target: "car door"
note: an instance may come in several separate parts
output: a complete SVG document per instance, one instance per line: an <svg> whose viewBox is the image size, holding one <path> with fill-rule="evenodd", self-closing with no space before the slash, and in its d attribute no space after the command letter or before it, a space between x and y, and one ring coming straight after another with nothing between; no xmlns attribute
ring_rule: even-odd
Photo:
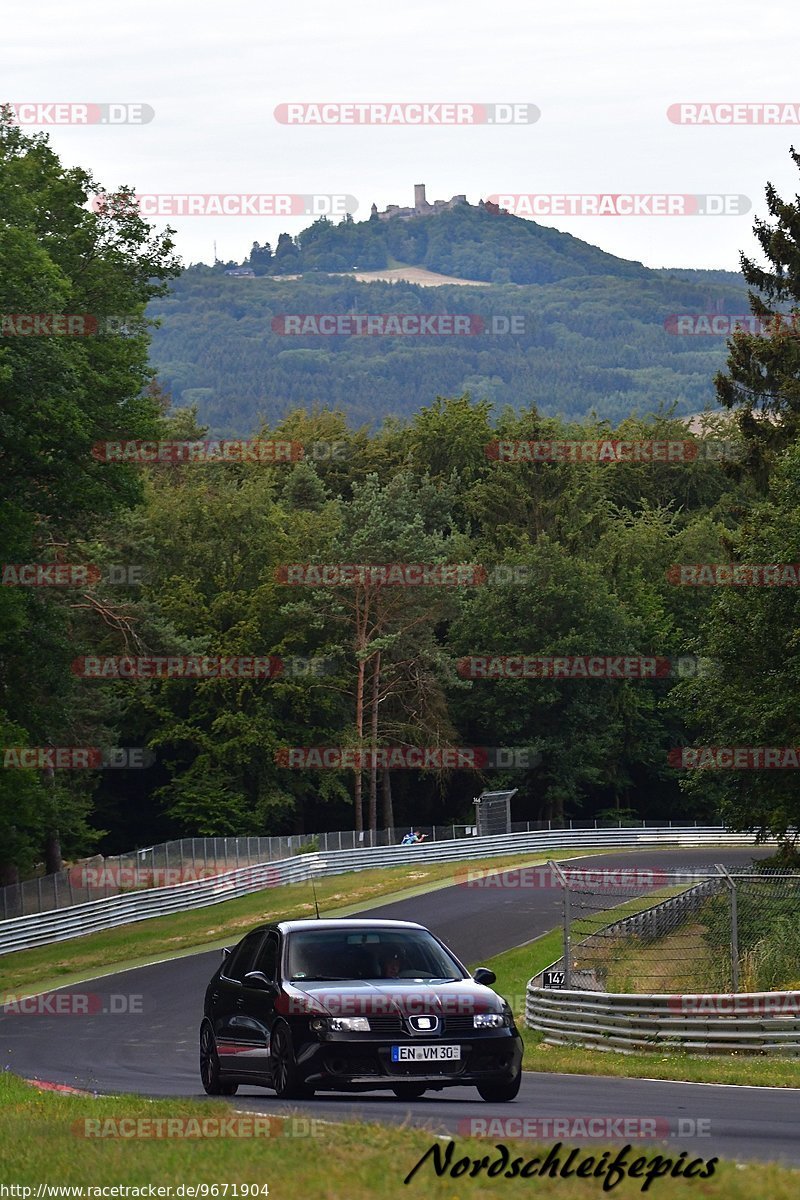
<svg viewBox="0 0 800 1200"><path fill-rule="evenodd" d="M243 979L244 1002L240 1014L242 1038L247 1038L250 1049L247 1056L247 1073L264 1077L268 1076L271 1031L275 1018L275 1004L278 983L279 939L277 931L268 931L258 950L250 970L264 975L268 981L276 985L276 992L267 991L260 987L248 986L247 979Z"/></svg>
<svg viewBox="0 0 800 1200"><path fill-rule="evenodd" d="M246 935L222 965L212 996L214 1011L214 1032L222 1069L233 1074L249 1074L251 1069L250 1062L258 1042L257 1033L247 1019L246 1010L246 994L251 990L244 987L244 976L253 969L256 958L265 938L265 931L259 930Z"/></svg>

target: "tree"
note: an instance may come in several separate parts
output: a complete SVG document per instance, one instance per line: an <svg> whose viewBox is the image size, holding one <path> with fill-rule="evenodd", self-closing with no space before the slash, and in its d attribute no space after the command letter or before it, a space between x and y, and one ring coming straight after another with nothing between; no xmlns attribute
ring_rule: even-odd
<svg viewBox="0 0 800 1200"><path fill-rule="evenodd" d="M714 380L719 402L735 411L747 449L744 469L753 476L762 492L766 490L770 473L782 449L795 441L800 433L800 280L800 195L791 203L783 200L771 183L766 184L766 202L774 223L756 219L753 230L768 266L759 266L742 252L740 258L743 274L749 286L750 311L762 321L766 333L735 332L729 344L727 371L718 373ZM800 170L800 155L792 146L790 153L794 163Z"/></svg>
<svg viewBox="0 0 800 1200"><path fill-rule="evenodd" d="M370 749L374 763L376 750L390 737L425 738L427 745L446 744L452 729L443 704L441 679L428 666L437 656L432 632L448 610L452 589L447 586L407 586L385 583L365 572L363 578L335 590L322 605L335 626L341 628L354 668L352 687L353 719L350 739L358 750ZM418 480L404 470L382 485L374 474L353 489L352 503L341 508L341 529L333 544L331 562L364 565L408 564L460 562L466 542L450 532L449 507L455 496L436 487L428 477ZM403 696L404 719L382 729L381 705L391 697ZM367 828L377 828L377 771L374 766L369 773ZM363 829L362 769L354 770L354 813L356 830Z"/></svg>
<svg viewBox="0 0 800 1200"><path fill-rule="evenodd" d="M685 712L697 744L709 746L774 747L800 747L800 706L797 699L800 683L800 589L796 586L742 586L720 588L703 624L704 652L714 665L713 672L687 680L675 689L675 700ZM686 793L695 801L710 796L731 828L796 842L800 819L800 792L792 769L717 769L703 767L684 775ZM800 444L787 451L775 468L769 494L754 507L740 530L731 536L735 559L747 564L797 564L800 560Z"/></svg>
<svg viewBox="0 0 800 1200"><path fill-rule="evenodd" d="M289 267L296 265L299 259L299 252L297 246L289 233L280 233L275 251L273 260L274 268L279 272Z"/></svg>
<svg viewBox="0 0 800 1200"><path fill-rule="evenodd" d="M272 250L269 242L265 242L262 246L254 240L248 260L249 265L252 267L256 275L261 275L269 273L269 269L272 261Z"/></svg>
<svg viewBox="0 0 800 1200"><path fill-rule="evenodd" d="M167 279L178 272L169 231L156 236L140 217L129 188L105 199L101 186L83 169L63 167L44 135L26 135L15 123L10 109L0 109L0 312L4 313L0 359L0 462L0 555L5 563L69 560L69 550L99 516L135 503L140 491L136 471L125 465L98 461L91 452L95 441L152 436L158 430L159 403L146 389L152 372L147 359L148 327L142 316L148 300L164 292ZM70 744L79 685L68 669L75 652L74 615L65 596L21 587L1 590L0 601L0 703L7 711L13 702L15 723L29 745ZM0 843L5 851L29 862L35 838L50 870L60 867L60 836L77 841L84 836L89 791L82 780L54 786L42 775L37 794L25 772L15 772L4 782L7 796L19 789L20 817L10 832L8 815L0 817ZM86 336L54 335L47 325L53 314L72 314L71 329ZM15 327L14 315L44 319L40 336L22 336L25 326Z"/></svg>

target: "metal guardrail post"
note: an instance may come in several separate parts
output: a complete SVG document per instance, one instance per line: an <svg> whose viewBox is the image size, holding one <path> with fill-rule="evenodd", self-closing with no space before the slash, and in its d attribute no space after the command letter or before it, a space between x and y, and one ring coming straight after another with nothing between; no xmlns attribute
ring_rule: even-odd
<svg viewBox="0 0 800 1200"><path fill-rule="evenodd" d="M739 963L738 940L738 912L736 883L723 864L716 864L716 868L724 880L729 891L731 924L730 941L732 993L737 993L739 989Z"/></svg>
<svg viewBox="0 0 800 1200"><path fill-rule="evenodd" d="M569 883L566 875L554 861L550 860L548 865L562 886L563 896L563 949L564 971L564 987L568 990L571 986L571 931L570 927L571 919Z"/></svg>

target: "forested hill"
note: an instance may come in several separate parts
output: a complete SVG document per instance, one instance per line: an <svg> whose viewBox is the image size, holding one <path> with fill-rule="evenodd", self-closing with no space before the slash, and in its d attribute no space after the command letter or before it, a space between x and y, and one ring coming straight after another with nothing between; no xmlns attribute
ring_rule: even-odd
<svg viewBox="0 0 800 1200"><path fill-rule="evenodd" d="M173 284L170 296L153 301L147 313L163 321L153 338L151 356L161 382L178 405L197 404L200 417L216 435L247 435L264 418L273 421L294 407L318 404L343 409L355 424L409 415L439 395L470 395L517 409L535 403L543 413L578 420L592 411L613 420L675 404L678 414L698 411L714 398L712 378L724 362L726 339L721 336L683 336L671 331L671 315L714 311L748 313L746 290L740 275L719 271L655 270L614 257L569 235L513 217L460 208L434 217L334 225L320 220L293 240L282 234L275 255L258 246L247 263L262 276L233 279L224 272L237 264L191 267ZM369 336L356 332L290 334L285 331L285 314L461 314L480 318L469 335ZM362 283L333 271L398 266L398 261L465 278L495 280L482 285L425 287L403 281ZM272 278L276 262L279 274L300 274L294 281ZM528 277L524 283L498 282L508 275Z"/></svg>
<svg viewBox="0 0 800 1200"><path fill-rule="evenodd" d="M337 224L322 216L294 239L283 233L273 251L269 244L254 244L250 256L240 264L250 266L257 275L317 271L329 272L382 269L400 263L425 267L442 274L495 283L543 284L581 275L614 275L637 279L648 272L642 264L621 259L566 233L505 213L464 205L436 215L355 222L350 216Z"/></svg>

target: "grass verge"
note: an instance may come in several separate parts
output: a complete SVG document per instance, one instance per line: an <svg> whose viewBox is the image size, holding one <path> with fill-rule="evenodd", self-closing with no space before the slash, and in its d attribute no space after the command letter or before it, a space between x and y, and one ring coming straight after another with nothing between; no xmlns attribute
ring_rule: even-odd
<svg viewBox="0 0 800 1200"><path fill-rule="evenodd" d="M524 1028L525 993L528 979L557 959L562 951L561 930L555 930L523 946L513 949L482 964L494 970L497 976L496 989L507 998L516 1015L525 1045L524 1069L529 1071L671 1080L690 1082L800 1088L800 1059L770 1055L756 1056L735 1055L704 1056L661 1050L651 1053L620 1054L614 1051L600 1051L577 1046L545 1045L542 1034Z"/></svg>
<svg viewBox="0 0 800 1200"><path fill-rule="evenodd" d="M217 1119L227 1123L236 1115L228 1104L180 1100L149 1101L134 1097L92 1098L41 1092L7 1073L0 1077L0 1169L3 1181L36 1190L37 1185L145 1188L149 1183L172 1189L205 1187L211 1197L241 1197L244 1185L259 1185L258 1196L287 1197L312 1194L316 1200L372 1200L377 1195L386 1198L417 1196L445 1200L484 1195L488 1182L485 1170L470 1178L470 1164L457 1176L436 1174L430 1156L406 1186L403 1181L435 1142L431 1132L367 1124L322 1124L285 1117L268 1126L270 1136L143 1137L85 1136L87 1120L89 1130L142 1130L139 1124L116 1125L117 1120L148 1122L151 1131L158 1120L206 1123ZM717 1163L711 1178L694 1181L699 1196L723 1200L752 1200L752 1196L768 1196L773 1200L795 1200L800 1182L800 1172L771 1165ZM495 1178L503 1196L532 1195L532 1184L538 1196L575 1200L602 1195L600 1178ZM496 1141L456 1137L450 1164L462 1158L497 1160ZM543 1160L550 1148L503 1138L511 1158ZM652 1193L667 1200L686 1195L686 1179L659 1178ZM622 1200L641 1195L646 1178L624 1179L612 1192ZM603 1148L584 1146L572 1167L591 1155L597 1164ZM629 1164L640 1154L650 1163L660 1151L628 1151ZM660 1152L675 1163L680 1151L666 1148ZM572 1147L565 1147L560 1156L562 1164ZM438 1142L442 1155L448 1145Z"/></svg>

